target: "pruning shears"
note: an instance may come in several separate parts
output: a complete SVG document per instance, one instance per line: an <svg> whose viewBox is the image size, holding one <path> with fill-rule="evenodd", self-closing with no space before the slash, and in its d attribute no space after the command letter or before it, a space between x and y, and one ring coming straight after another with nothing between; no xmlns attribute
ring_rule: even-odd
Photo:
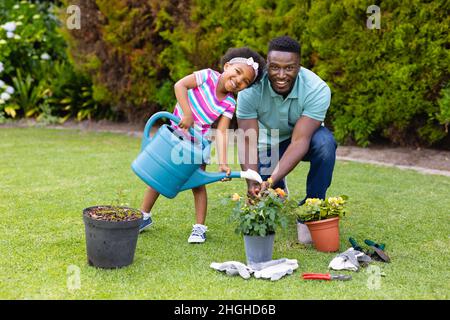
<svg viewBox="0 0 450 320"><path fill-rule="evenodd" d="M320 273L303 273L302 276L304 280L326 280L328 281L335 280L345 281L353 279L351 275L342 275L344 274L333 275L328 273L324 274Z"/></svg>

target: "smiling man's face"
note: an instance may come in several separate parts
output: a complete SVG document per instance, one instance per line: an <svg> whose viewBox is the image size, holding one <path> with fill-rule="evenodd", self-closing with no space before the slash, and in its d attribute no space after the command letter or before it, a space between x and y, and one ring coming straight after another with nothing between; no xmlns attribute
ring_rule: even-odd
<svg viewBox="0 0 450 320"><path fill-rule="evenodd" d="M293 87L297 76L299 72L300 68L300 59L299 54L293 52L275 51L276 50L268 52L267 63L268 77L271 84L273 90L277 93L285 97L289 94Z"/></svg>

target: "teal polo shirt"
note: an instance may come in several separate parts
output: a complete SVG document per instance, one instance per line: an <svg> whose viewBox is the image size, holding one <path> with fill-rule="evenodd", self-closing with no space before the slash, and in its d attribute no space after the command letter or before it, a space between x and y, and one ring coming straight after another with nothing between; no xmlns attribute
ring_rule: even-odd
<svg viewBox="0 0 450 320"><path fill-rule="evenodd" d="M285 99L274 91L271 86L266 72L263 76L260 82L245 90L239 92L237 100L237 119L258 119L259 131L258 149L261 150L268 148L290 138L297 120L302 116L306 116L319 121L323 122L330 104L331 96L331 92L327 84L318 76L313 72L301 66L301 68L291 92Z"/></svg>

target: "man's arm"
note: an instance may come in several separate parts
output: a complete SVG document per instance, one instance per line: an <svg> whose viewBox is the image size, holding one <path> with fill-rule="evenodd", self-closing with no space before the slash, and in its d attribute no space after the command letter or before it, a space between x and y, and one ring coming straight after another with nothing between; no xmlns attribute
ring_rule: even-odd
<svg viewBox="0 0 450 320"><path fill-rule="evenodd" d="M306 116L303 116L298 119L294 128L290 144L271 176L272 182L274 184L284 178L288 173L292 171L308 152L312 136L316 130L320 127L322 121L315 120Z"/></svg>
<svg viewBox="0 0 450 320"><path fill-rule="evenodd" d="M238 151L239 159L242 170L250 169L258 172L258 154L257 150L258 136L258 119L238 119L237 121L240 134L243 134L243 142L242 138L238 138ZM255 196L259 191L259 183L247 179L248 194Z"/></svg>

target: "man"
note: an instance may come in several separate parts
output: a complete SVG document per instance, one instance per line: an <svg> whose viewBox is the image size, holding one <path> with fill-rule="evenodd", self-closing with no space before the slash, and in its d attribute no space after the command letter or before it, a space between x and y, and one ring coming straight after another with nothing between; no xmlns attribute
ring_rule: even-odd
<svg viewBox="0 0 450 320"><path fill-rule="evenodd" d="M336 154L336 143L332 134L323 124L330 103L331 93L326 83L310 70L300 66L300 46L298 42L287 36L274 38L269 44L267 59L267 71L259 83L238 93L237 110L238 127L245 132L244 143L239 144L239 151L242 170L251 169L259 171L264 181L261 185L256 182L247 180L248 196L254 196L260 191L269 187L287 189L286 177L297 165L301 161L310 161L310 168L307 179L306 196L298 205L302 205L307 198L325 198L327 190L331 183ZM257 135L257 139L251 139L252 134ZM257 154L257 159L253 156Z"/></svg>

